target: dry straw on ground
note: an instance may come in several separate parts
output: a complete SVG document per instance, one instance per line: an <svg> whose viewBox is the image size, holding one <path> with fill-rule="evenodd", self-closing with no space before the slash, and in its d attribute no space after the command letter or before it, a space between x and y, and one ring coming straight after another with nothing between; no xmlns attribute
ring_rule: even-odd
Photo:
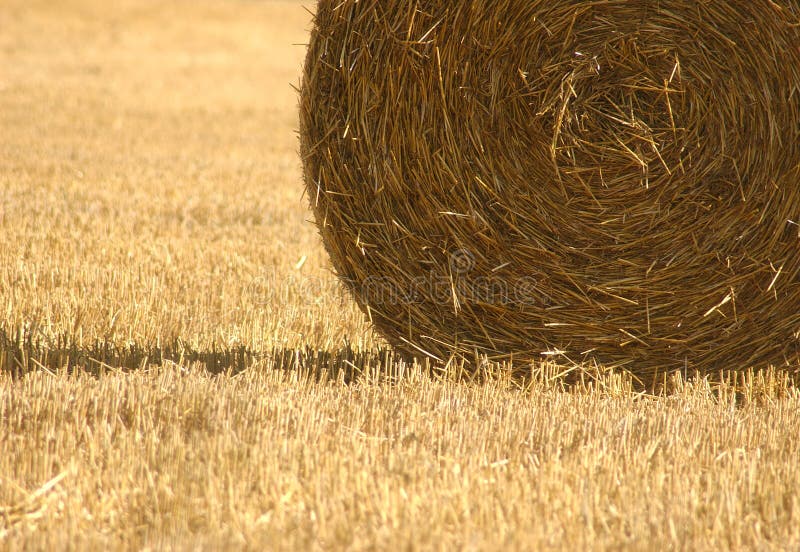
<svg viewBox="0 0 800 552"><path fill-rule="evenodd" d="M591 358L648 377L660 370L734 368L767 364L796 364L800 323L800 187L800 4L795 0L660 1L476 1L322 0L319 5L306 64L301 101L301 138L307 188L326 247L336 268L378 329L399 348L447 360L453 351L470 356L476 351L494 358L539 359L544 353L569 363Z"/></svg>
<svg viewBox="0 0 800 552"><path fill-rule="evenodd" d="M169 0L145 3L140 0L3 0L0 4L0 550L648 550L798 550L800 540L800 387L783 372L732 375L687 383L678 373L662 394L633 393L627 375L613 374L563 391L556 366L539 364L525 388L499 369L472 384L395 361L352 302L341 297L303 199L296 137L296 94L287 83L297 81L310 22L302 0Z"/></svg>

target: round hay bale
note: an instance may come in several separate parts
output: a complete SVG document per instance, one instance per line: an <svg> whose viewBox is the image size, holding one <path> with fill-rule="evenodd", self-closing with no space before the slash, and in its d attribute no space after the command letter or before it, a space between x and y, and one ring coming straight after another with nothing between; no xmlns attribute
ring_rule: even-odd
<svg viewBox="0 0 800 552"><path fill-rule="evenodd" d="M302 82L300 135L306 187L323 241L336 270L376 327L396 348L446 361L454 354L526 361L547 358L569 363L588 360L624 367L640 377L675 369L729 369L798 363L800 309L800 0L616 1L517 0L460 2L448 0L321 0L318 5Z"/></svg>

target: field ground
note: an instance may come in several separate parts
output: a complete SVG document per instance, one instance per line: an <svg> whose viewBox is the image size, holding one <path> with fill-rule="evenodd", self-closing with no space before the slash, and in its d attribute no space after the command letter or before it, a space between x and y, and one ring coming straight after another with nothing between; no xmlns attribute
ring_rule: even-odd
<svg viewBox="0 0 800 552"><path fill-rule="evenodd" d="M306 207L297 152L295 91L311 17L300 2L228 0L173 1L5 0L0 13L0 451L0 549L187 549L202 548L341 549L403 548L408 549L798 549L800 542L800 393L785 374L766 373L690 383L676 377L661 394L635 393L624 379L606 376L565 389L546 365L525 385L497 371L474 381L397 362L335 282Z"/></svg>

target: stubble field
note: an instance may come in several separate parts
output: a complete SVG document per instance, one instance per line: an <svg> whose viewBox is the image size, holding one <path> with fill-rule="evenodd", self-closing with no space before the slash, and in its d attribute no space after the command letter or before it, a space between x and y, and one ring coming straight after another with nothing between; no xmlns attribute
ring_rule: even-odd
<svg viewBox="0 0 800 552"><path fill-rule="evenodd" d="M393 357L335 281L306 206L298 157L296 91L311 17L301 2L226 0L102 3L96 0L36 1L7 0L0 9L0 549L341 549L403 548L408 549L796 549L800 544L800 394L786 373L726 375L694 383L675 377L657 392L637 391L623 378L589 373L565 390L553 366L533 366L529 380L513 379L495 366L473 380L451 369L407 364Z"/></svg>

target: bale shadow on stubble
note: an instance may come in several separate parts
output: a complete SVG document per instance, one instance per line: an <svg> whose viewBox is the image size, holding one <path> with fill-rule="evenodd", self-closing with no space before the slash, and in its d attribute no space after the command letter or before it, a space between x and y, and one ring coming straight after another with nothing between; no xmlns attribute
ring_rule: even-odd
<svg viewBox="0 0 800 552"><path fill-rule="evenodd" d="M347 343L336 349L328 350L308 346L300 348L273 348L267 351L257 351L242 345L226 346L213 344L208 348L197 348L178 338L166 343L150 344L127 343L123 344L98 339L88 343L79 341L69 334L62 334L55 338L46 338L29 329L17 329L11 330L0 328L0 374L9 374L13 378L20 378L34 372L65 373L82 373L98 376L109 373L140 371L172 364L185 368L198 369L212 375L235 375L250 369L274 370L291 373L318 381L335 380L350 383L365 377L401 379L415 361L401 356L390 349L360 350Z"/></svg>
<svg viewBox="0 0 800 552"><path fill-rule="evenodd" d="M479 359L455 358L444 364L414 357L388 347L365 349L354 347L348 342L336 349L323 349L309 346L294 348L277 346L268 351L256 351L244 346L225 347L214 345L205 350L194 348L180 339L164 344L149 345L129 344L123 345L97 340L89 344L81 344L67 334L49 340L24 330L9 331L0 327L0 375L10 375L13 380L35 373L66 374L87 374L98 377L108 374L137 372L170 365L219 377L234 376L249 370L281 372L288 377L319 383L338 382L348 385L359 382L382 382L395 383L414 378L478 384L501 379L519 389L555 389L584 392L590 388L612 390L614 394L624 391L651 396L669 395L691 381L702 382L731 391L737 396L737 403L746 403L754 383L761 381L756 387L780 388L786 391L800 388L800 367L744 371L668 372L653 375L647 380L638 379L623 371L582 365L569 368L553 363L519 365L494 363Z"/></svg>
<svg viewBox="0 0 800 552"><path fill-rule="evenodd" d="M75 373L80 372L98 376L110 372L129 372L172 363L184 366L199 364L211 374L238 373L250 367L261 354L243 346L221 347L214 345L208 350L197 349L178 339L162 344L115 343L109 340L95 340L89 343L82 343L68 334L62 334L53 339L38 337L32 331L0 329L0 373L6 373L16 378L38 371Z"/></svg>

